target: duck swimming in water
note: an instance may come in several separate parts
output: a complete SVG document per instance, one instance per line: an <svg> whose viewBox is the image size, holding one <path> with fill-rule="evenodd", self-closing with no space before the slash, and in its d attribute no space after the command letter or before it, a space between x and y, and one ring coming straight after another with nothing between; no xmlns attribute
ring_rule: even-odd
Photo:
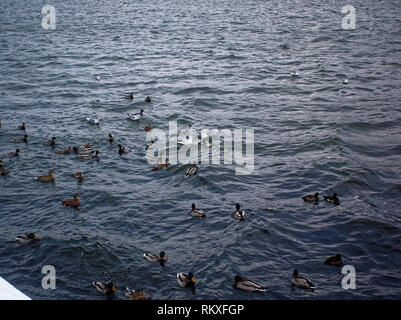
<svg viewBox="0 0 401 320"><path fill-rule="evenodd" d="M95 116L90 116L86 118L87 121L92 124L99 124L101 120L99 117Z"/></svg>
<svg viewBox="0 0 401 320"><path fill-rule="evenodd" d="M236 275L234 278L233 287L233 288L245 291L246 292L262 292L266 291L264 287L257 283L251 280Z"/></svg>
<svg viewBox="0 0 401 320"><path fill-rule="evenodd" d="M139 291L138 292L134 290L130 290L128 287L127 290L126 296L132 300L146 300L146 296L144 291L143 290Z"/></svg>
<svg viewBox="0 0 401 320"><path fill-rule="evenodd" d="M130 95L125 96L124 98L126 99L133 100L134 98L133 94L131 91Z"/></svg>
<svg viewBox="0 0 401 320"><path fill-rule="evenodd" d="M151 100L150 96L146 96L148 97L144 100L148 103L151 103L152 100Z"/></svg>
<svg viewBox="0 0 401 320"><path fill-rule="evenodd" d="M120 144L118 144L119 152L120 156L121 155L125 153L128 153L129 152L129 148L125 147L124 147Z"/></svg>
<svg viewBox="0 0 401 320"><path fill-rule="evenodd" d="M111 144L114 140L114 136L113 138L112 134L109 134L107 138L107 139Z"/></svg>
<svg viewBox="0 0 401 320"><path fill-rule="evenodd" d="M203 210L196 208L195 204L193 203L192 202L191 210L190 214L192 215L190 216L197 217L206 217L206 215Z"/></svg>
<svg viewBox="0 0 401 320"><path fill-rule="evenodd" d="M112 295L116 292L116 288L113 284L112 282L104 283L95 281L91 283L94 285L98 292L99 292L104 295Z"/></svg>
<svg viewBox="0 0 401 320"><path fill-rule="evenodd" d="M293 272L293 276L291 280L292 285L294 285L300 288L305 289L313 290L316 289L316 286L308 279L299 275L297 270L296 268Z"/></svg>
<svg viewBox="0 0 401 320"><path fill-rule="evenodd" d="M195 175L198 171L198 167L194 164L193 164L186 170L185 175L186 176Z"/></svg>
<svg viewBox="0 0 401 320"><path fill-rule="evenodd" d="M25 142L23 143L28 143L28 140L29 136L27 135L25 135L24 138L16 138L12 139L13 142L20 143Z"/></svg>
<svg viewBox="0 0 401 320"><path fill-rule="evenodd" d="M52 137L52 138L45 141L45 144L51 146L55 146L56 144L56 139L57 141L56 137Z"/></svg>
<svg viewBox="0 0 401 320"><path fill-rule="evenodd" d="M49 170L49 174L47 175L42 175L38 177L37 176L37 180L41 181L42 182L53 182L55 180L54 176L54 172L53 170Z"/></svg>
<svg viewBox="0 0 401 320"><path fill-rule="evenodd" d="M160 263L160 265L164 267L165 262L168 260L168 256L166 255L164 251L161 251L159 255L158 255L151 253L144 253L143 255L145 260L149 262L156 262Z"/></svg>
<svg viewBox="0 0 401 320"><path fill-rule="evenodd" d="M139 113L131 114L127 114L128 118L129 119L134 121L139 120L143 117L143 113L144 111L142 108L141 111Z"/></svg>
<svg viewBox="0 0 401 320"><path fill-rule="evenodd" d="M25 131L26 130L26 126L25 121L22 125L18 126L17 125L17 129Z"/></svg>
<svg viewBox="0 0 401 320"><path fill-rule="evenodd" d="M16 241L20 243L21 244L34 243L41 240L39 238L36 234L32 233L28 233L30 234L26 234L20 235L16 237Z"/></svg>
<svg viewBox="0 0 401 320"><path fill-rule="evenodd" d="M326 202L333 203L335 205L339 205L340 201L339 203L339 198L338 198L336 193L333 193L333 196L323 196L323 197Z"/></svg>
<svg viewBox="0 0 401 320"><path fill-rule="evenodd" d="M239 220L244 220L246 216L245 210L244 212L241 208L240 210L240 206L237 202L236 207L236 211L234 212L235 218Z"/></svg>
<svg viewBox="0 0 401 320"><path fill-rule="evenodd" d="M16 149L16 152L14 153L9 153L5 156L10 157L18 157L19 155L22 151L20 149Z"/></svg>
<svg viewBox="0 0 401 320"><path fill-rule="evenodd" d="M55 153L60 155L65 154L71 153L75 151L74 150L72 146L70 146L65 150L61 150L55 151Z"/></svg>
<svg viewBox="0 0 401 320"><path fill-rule="evenodd" d="M74 172L74 177L79 180L82 181L84 178L84 176L82 172Z"/></svg>
<svg viewBox="0 0 401 320"><path fill-rule="evenodd" d="M177 278L179 285L183 288L192 288L194 291L195 283L195 279L192 272L187 273L189 274L181 273L177 273Z"/></svg>
<svg viewBox="0 0 401 320"><path fill-rule="evenodd" d="M341 266L343 265L342 257L341 254L337 254L334 256L332 256L326 259L324 262L326 264L340 267Z"/></svg>
<svg viewBox="0 0 401 320"><path fill-rule="evenodd" d="M80 199L79 201L80 195L78 194L74 194L74 199L70 199L61 201L60 204L64 207L70 206L78 210L80 210L79 206L80 204Z"/></svg>
<svg viewBox="0 0 401 320"><path fill-rule="evenodd" d="M98 151L94 151L96 152L94 153L82 156L78 158L80 160L95 159L99 160L99 156L102 154Z"/></svg>
<svg viewBox="0 0 401 320"><path fill-rule="evenodd" d="M319 193L317 192L313 195L307 195L302 197L302 199L306 202L315 202L313 203L317 204L319 200L319 197L318 199Z"/></svg>
<svg viewBox="0 0 401 320"><path fill-rule="evenodd" d="M167 157L164 164L160 164L152 168L152 171L156 171L164 168L168 166L169 165L168 163L168 159Z"/></svg>

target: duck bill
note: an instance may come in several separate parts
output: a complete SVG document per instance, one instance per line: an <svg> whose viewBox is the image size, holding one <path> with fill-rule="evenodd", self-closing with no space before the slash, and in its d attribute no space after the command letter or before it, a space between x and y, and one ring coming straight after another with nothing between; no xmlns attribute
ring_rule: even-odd
<svg viewBox="0 0 401 320"><path fill-rule="evenodd" d="M196 281L194 277L192 277L191 280L194 284Z"/></svg>

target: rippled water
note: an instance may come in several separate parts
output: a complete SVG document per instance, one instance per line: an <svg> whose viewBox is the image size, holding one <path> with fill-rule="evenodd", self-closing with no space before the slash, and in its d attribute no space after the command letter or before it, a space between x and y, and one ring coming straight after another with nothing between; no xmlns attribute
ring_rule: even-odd
<svg viewBox="0 0 401 320"><path fill-rule="evenodd" d="M334 299L401 298L401 220L400 216L401 168L400 88L401 56L401 4L396 1L353 1L357 16L356 30L341 29L341 7L350 3L339 1L163 1L79 1L50 1L56 9L57 30L43 30L41 26L43 1L18 1L2 0L0 6L0 120L0 152L10 175L0 178L0 275L34 299L103 299L91 285L91 281L112 279L116 285L144 289L152 299ZM243 129L253 128L255 133L255 169L251 176L234 175L235 165L202 165L200 174L185 180L176 188L187 167L180 165L169 166L167 170L153 172L145 159L145 124L168 131L168 121L177 120L180 129L192 122L196 128ZM80 162L75 155L58 156L42 141L52 136L58 137L58 149L90 142L103 153L100 161ZM357 289L345 291L341 287L342 274L338 268L325 266L321 261L338 252L343 254L345 264L355 265L357 273ZM269 287L265 294L246 294L231 289L234 274L241 274ZM24 121L31 139L18 159L7 159L2 156L18 146L10 140L23 134L14 128ZM341 206L304 204L300 196L317 191L322 195L337 191ZM319 287L314 293L290 288L289 281L295 267ZM192 270L198 280L196 294L178 287L174 273ZM55 265L57 274L57 289L52 291L41 289L42 265ZM142 257L143 252L165 250L170 258L165 268L147 263ZM19 246L13 240L17 234L35 232L42 238L40 245ZM77 192L82 195L82 211L61 208L59 201L70 197ZM109 132L134 151L120 158L115 146L110 146L105 138ZM57 172L55 184L40 184L33 178L46 173L51 167ZM192 201L207 212L207 217L201 220L188 216ZM232 214L238 201L249 215L244 222L235 221ZM138 123L126 121L126 112L136 112L145 108L145 117ZM84 117L96 112L104 118L99 126L88 125ZM81 185L70 176L74 170L84 171L87 177ZM132 90L135 95L134 103L121 98ZM154 100L149 106L142 101L148 94ZM301 75L294 78L289 74L296 67ZM115 298L125 298L120 291Z"/></svg>

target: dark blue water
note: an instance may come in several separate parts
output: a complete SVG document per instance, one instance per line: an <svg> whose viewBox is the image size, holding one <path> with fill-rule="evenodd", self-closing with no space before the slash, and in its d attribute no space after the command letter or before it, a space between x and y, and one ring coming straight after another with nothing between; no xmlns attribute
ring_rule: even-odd
<svg viewBox="0 0 401 320"><path fill-rule="evenodd" d="M18 1L2 0L0 4L0 154L9 173L6 177L0 176L0 275L34 299L103 299L90 284L94 280L112 280L118 287L143 288L152 299L400 299L401 275L401 179L400 77L401 69L401 4L396 1L353 1L357 16L356 30L341 29L341 7L350 3L339 1L163 1L50 1L56 9L56 30L44 30L41 26L43 1ZM145 124L168 131L168 121L177 121L181 130L191 121L196 128L255 129L255 167L252 175L235 175L236 165L200 165L200 174L185 180L177 187L187 167L177 164L153 173L145 158ZM345 263L356 267L356 290L342 290L340 269L323 265L324 258L339 252ZM56 155L53 151L88 142L103 153L100 161L79 161L75 155ZM235 274L246 276L269 287L265 294L246 294L232 289L232 280ZM322 195L338 192L341 206L304 204L300 196L317 191ZM294 268L311 279L318 288L313 293L291 288L290 279ZM43 290L41 268L48 264L56 266L57 290ZM192 271L197 279L196 295L178 286L175 273ZM169 257L165 268L144 262L142 253L166 251ZM21 246L13 241L16 235L33 231L42 238L39 246ZM75 192L82 195L81 211L61 207L59 201L70 198ZM116 147L104 140L109 132L133 152L120 157ZM22 132L15 128L25 121L30 139L27 145L13 143L10 139L22 137ZM200 220L187 215L192 201L204 210L208 217ZM34 178L55 169L55 184L40 184ZM244 222L236 221L232 214L237 201L249 215ZM146 115L139 123L126 120L126 112L138 112L143 107ZM99 126L89 125L84 118L95 112L104 118ZM43 145L43 140L53 136L58 138L56 149ZM20 146L23 152L17 160L3 157ZM83 170L87 178L79 185L71 173ZM134 102L121 98L134 91ZM153 98L150 105L142 102L148 94ZM294 68L299 70L299 77L289 75ZM126 299L120 290L115 298Z"/></svg>

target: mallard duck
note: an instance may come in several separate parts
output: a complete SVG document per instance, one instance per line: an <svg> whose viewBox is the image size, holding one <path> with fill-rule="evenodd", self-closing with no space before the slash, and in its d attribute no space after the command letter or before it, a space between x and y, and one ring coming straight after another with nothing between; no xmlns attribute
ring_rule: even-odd
<svg viewBox="0 0 401 320"><path fill-rule="evenodd" d="M45 143L46 145L55 146L57 138L56 140L56 137L52 137L52 138L45 141Z"/></svg>
<svg viewBox="0 0 401 320"><path fill-rule="evenodd" d="M293 272L293 276L291 280L291 283L296 286L300 288L313 290L316 289L316 286L308 279L299 275L297 270L296 268Z"/></svg>
<svg viewBox="0 0 401 320"><path fill-rule="evenodd" d="M80 204L80 199L79 201L80 195L78 194L74 194L74 199L70 199L64 200L60 202L63 206L64 207L70 206L78 210L80 210L79 206Z"/></svg>
<svg viewBox="0 0 401 320"><path fill-rule="evenodd" d="M32 233L28 233L30 234L26 234L20 235L16 237L16 242L17 240L20 244L33 243L41 240L39 238L36 234Z"/></svg>
<svg viewBox="0 0 401 320"><path fill-rule="evenodd" d="M84 178L84 176L82 172L74 172L74 177L77 179L82 181Z"/></svg>
<svg viewBox="0 0 401 320"><path fill-rule="evenodd" d="M248 292L262 292L266 291L264 287L253 281L239 276L240 275L237 275L234 277L233 288L241 290Z"/></svg>
<svg viewBox="0 0 401 320"><path fill-rule="evenodd" d="M193 202L191 208L192 208L190 214L191 212L191 216L198 217L206 217L206 215L203 210L196 208L195 204Z"/></svg>
<svg viewBox="0 0 401 320"><path fill-rule="evenodd" d="M148 103L151 103L152 100L151 100L150 96L146 96L148 97L144 100Z"/></svg>
<svg viewBox="0 0 401 320"><path fill-rule="evenodd" d="M134 96L132 92L131 91L130 95L125 96L124 98L126 99L133 100L134 98Z"/></svg>
<svg viewBox="0 0 401 320"><path fill-rule="evenodd" d="M80 160L93 159L97 158L98 159L101 154L99 151L95 151L94 155L93 153L91 154L85 155L78 158Z"/></svg>
<svg viewBox="0 0 401 320"><path fill-rule="evenodd" d="M307 195L302 197L302 199L306 202L313 202L317 203L319 199L318 200L319 193L317 192L313 195Z"/></svg>
<svg viewBox="0 0 401 320"><path fill-rule="evenodd" d="M75 151L74 150L72 146L70 146L65 150L61 150L55 151L55 153L60 155L65 154L71 153Z"/></svg>
<svg viewBox="0 0 401 320"><path fill-rule="evenodd" d="M99 117L95 116L90 116L86 118L87 121L92 124L99 124L101 119Z"/></svg>
<svg viewBox="0 0 401 320"><path fill-rule="evenodd" d="M95 281L91 283L94 285L98 292L102 293L104 295L111 295L115 293L116 292L116 288L113 284L112 282L104 283Z"/></svg>
<svg viewBox="0 0 401 320"><path fill-rule="evenodd" d="M136 290L130 290L128 287L127 290L126 296L132 300L146 300L146 296L144 291L142 290L137 292Z"/></svg>
<svg viewBox="0 0 401 320"><path fill-rule="evenodd" d="M339 205L339 198L338 198L336 193L333 193L333 196L323 196L323 197L326 202L333 203L335 205Z"/></svg>
<svg viewBox="0 0 401 320"><path fill-rule="evenodd" d="M237 202L236 207L236 211L234 212L235 216L236 219L243 220L245 219L246 215L245 210L244 212L241 208L240 210L240 206Z"/></svg>
<svg viewBox="0 0 401 320"><path fill-rule="evenodd" d="M341 254L337 254L334 256L332 256L328 258L323 262L326 264L336 266L342 266L343 264L342 258Z"/></svg>
<svg viewBox="0 0 401 320"><path fill-rule="evenodd" d="M150 253L144 253L144 259L148 261L149 262L159 262L161 266L164 266L164 263L168 260L168 256L166 255L164 251L161 251L159 255L154 254Z"/></svg>
<svg viewBox="0 0 401 320"><path fill-rule="evenodd" d="M109 134L107 138L107 139L111 144L114 140L114 136L113 138L112 134Z"/></svg>
<svg viewBox="0 0 401 320"><path fill-rule="evenodd" d="M143 115L144 110L142 108L141 111L139 113L131 114L127 114L128 118L131 120L135 121L140 119L144 116Z"/></svg>
<svg viewBox="0 0 401 320"><path fill-rule="evenodd" d="M8 171L3 167L1 167L1 175L4 176L8 174Z"/></svg>
<svg viewBox="0 0 401 320"><path fill-rule="evenodd" d="M16 138L12 139L13 142L20 143L25 142L23 143L28 143L28 140L29 136L27 135L25 135L24 138Z"/></svg>
<svg viewBox="0 0 401 320"><path fill-rule="evenodd" d="M129 152L129 148L125 147L124 147L120 144L118 144L119 152L120 156L121 155L125 153L128 153Z"/></svg>
<svg viewBox="0 0 401 320"><path fill-rule="evenodd" d="M49 174L47 175L42 175L38 177L37 176L37 180L41 181L42 182L53 182L55 180L54 176L54 172L53 170L49 170Z"/></svg>
<svg viewBox="0 0 401 320"><path fill-rule="evenodd" d="M20 149L16 149L15 153L9 153L5 156L12 157L18 157L19 155L22 151Z"/></svg>
<svg viewBox="0 0 401 320"><path fill-rule="evenodd" d="M79 146L77 146L73 147L74 152L81 154L90 153L94 152L93 151L93 149L90 143L86 143L86 144Z"/></svg>
<svg viewBox="0 0 401 320"><path fill-rule="evenodd" d="M156 171L166 167L170 164L168 164L168 159L167 157L164 164L160 164L152 168L152 171Z"/></svg>
<svg viewBox="0 0 401 320"><path fill-rule="evenodd" d="M195 284L195 279L192 272L190 272L187 274L181 273L177 273L177 279L180 286L184 288L194 288Z"/></svg>
<svg viewBox="0 0 401 320"><path fill-rule="evenodd" d="M186 170L185 175L186 176L195 175L198 171L198 167L194 164L193 164Z"/></svg>
<svg viewBox="0 0 401 320"><path fill-rule="evenodd" d="M23 130L25 131L26 130L26 126L25 121L22 125L16 127L18 128L16 129Z"/></svg>
<svg viewBox="0 0 401 320"><path fill-rule="evenodd" d="M152 130L152 126L150 125L148 125L144 127L144 129L146 132L150 132L148 131Z"/></svg>

